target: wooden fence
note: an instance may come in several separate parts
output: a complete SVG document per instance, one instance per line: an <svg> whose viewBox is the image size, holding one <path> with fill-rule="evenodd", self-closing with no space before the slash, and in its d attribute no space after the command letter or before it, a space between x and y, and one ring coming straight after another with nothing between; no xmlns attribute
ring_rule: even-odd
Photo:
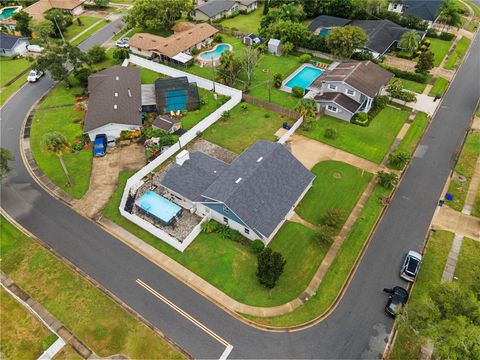
<svg viewBox="0 0 480 360"><path fill-rule="evenodd" d="M285 108L279 105L271 103L251 96L243 93L242 95L242 99L246 102L255 105L261 106L267 109L275 112L292 119L297 120L301 115L297 112L293 110Z"/></svg>

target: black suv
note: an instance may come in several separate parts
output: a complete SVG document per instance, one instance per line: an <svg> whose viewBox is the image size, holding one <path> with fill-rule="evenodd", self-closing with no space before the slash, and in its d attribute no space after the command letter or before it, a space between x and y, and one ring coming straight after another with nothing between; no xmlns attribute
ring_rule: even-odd
<svg viewBox="0 0 480 360"><path fill-rule="evenodd" d="M384 292L388 293L390 294L389 299L385 307L386 314L394 317L401 313L403 307L406 303L408 299L408 291L400 286L396 286L392 289L384 288Z"/></svg>

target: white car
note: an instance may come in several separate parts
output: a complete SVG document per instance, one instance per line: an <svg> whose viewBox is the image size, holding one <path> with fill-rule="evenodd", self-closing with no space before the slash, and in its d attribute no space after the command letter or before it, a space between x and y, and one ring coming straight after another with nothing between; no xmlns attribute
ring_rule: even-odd
<svg viewBox="0 0 480 360"><path fill-rule="evenodd" d="M417 275L421 264L422 258L421 254L415 251L411 250L406 256L403 264L401 269L400 276L404 279L410 282L414 282L416 275Z"/></svg>
<svg viewBox="0 0 480 360"><path fill-rule="evenodd" d="M128 45L129 38L127 37L125 37L116 41L116 46L120 48L129 48L129 43Z"/></svg>
<svg viewBox="0 0 480 360"><path fill-rule="evenodd" d="M31 70L31 71L28 76L27 79L28 82L37 82L44 74L43 72L34 70Z"/></svg>

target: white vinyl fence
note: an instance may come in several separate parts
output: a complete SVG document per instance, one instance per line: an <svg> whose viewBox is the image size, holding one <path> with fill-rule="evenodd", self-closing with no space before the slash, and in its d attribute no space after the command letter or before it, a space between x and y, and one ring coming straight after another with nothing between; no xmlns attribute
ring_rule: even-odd
<svg viewBox="0 0 480 360"><path fill-rule="evenodd" d="M277 142L283 145L290 137L302 124L304 120L304 118L302 115L287 132L277 140Z"/></svg>
<svg viewBox="0 0 480 360"><path fill-rule="evenodd" d="M198 134L204 131L218 120L225 111L230 110L238 104L239 104L242 98L242 91L217 83L215 83L215 92L222 95L229 96L231 99L209 115L187 132L180 137L178 142L173 145L154 160L145 166L128 179L125 187L119 209L122 216L164 241L178 250L183 252L187 247L201 231L200 224L207 219L205 217L192 231L182 243L149 222L139 217L124 210L126 202L130 192L130 189L140 182L147 175L191 141L196 138ZM179 77L186 76L190 82L195 82L198 87L213 91L214 86L213 81L199 77L171 67L161 64L130 54L130 58L125 60L122 66L127 66L131 63L171 77Z"/></svg>

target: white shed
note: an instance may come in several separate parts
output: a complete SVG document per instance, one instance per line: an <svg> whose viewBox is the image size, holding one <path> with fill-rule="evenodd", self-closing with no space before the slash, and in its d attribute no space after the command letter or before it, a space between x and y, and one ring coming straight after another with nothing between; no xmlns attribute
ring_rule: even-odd
<svg viewBox="0 0 480 360"><path fill-rule="evenodd" d="M269 40L268 45L268 51L272 54L279 56L281 55L281 41L277 39L273 39L273 38Z"/></svg>

